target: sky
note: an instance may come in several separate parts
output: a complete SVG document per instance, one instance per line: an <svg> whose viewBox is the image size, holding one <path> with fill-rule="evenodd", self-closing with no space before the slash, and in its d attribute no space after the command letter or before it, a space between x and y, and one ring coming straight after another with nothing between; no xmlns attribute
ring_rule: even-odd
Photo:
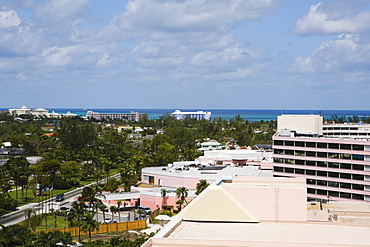
<svg viewBox="0 0 370 247"><path fill-rule="evenodd" d="M4 0L0 0L0 108L18 108L24 105L30 108L85 108L160 109L303 109L334 110L368 110L370 89L370 0L188 0Z"/></svg>

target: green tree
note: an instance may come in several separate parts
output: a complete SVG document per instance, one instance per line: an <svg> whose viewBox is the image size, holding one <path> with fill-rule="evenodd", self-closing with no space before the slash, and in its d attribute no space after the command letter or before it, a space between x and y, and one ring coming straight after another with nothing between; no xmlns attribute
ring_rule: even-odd
<svg viewBox="0 0 370 247"><path fill-rule="evenodd" d="M199 180L199 181L196 185L196 190L195 194L198 195L209 186L209 182L208 184L207 180L201 179L203 180Z"/></svg>
<svg viewBox="0 0 370 247"><path fill-rule="evenodd" d="M180 199L175 203L178 204L179 204L179 211L181 211L183 203L187 203L186 198L188 195L188 189L185 187L180 187L176 189L176 196Z"/></svg>
<svg viewBox="0 0 370 247"><path fill-rule="evenodd" d="M98 222L95 220L94 219L95 212L87 212L86 214L85 212L84 218L82 221L81 226L81 230L89 233L89 244L91 241L91 232L95 230L95 229L98 230L99 228L99 222Z"/></svg>
<svg viewBox="0 0 370 247"><path fill-rule="evenodd" d="M68 219L70 223L71 226L77 226L79 229L79 234L78 238L80 242L81 238L81 223L84 217L87 212L85 204L77 201L72 202L72 206L68 215Z"/></svg>
<svg viewBox="0 0 370 247"><path fill-rule="evenodd" d="M21 185L22 187L22 197L24 197L23 194L23 190L26 183L25 180L24 182L26 176L28 181L29 171L29 167L30 165L26 158L27 157L12 157L7 161L5 165L5 169L9 172L9 174L13 179L15 183L16 189L16 198L18 201L18 186Z"/></svg>
<svg viewBox="0 0 370 247"><path fill-rule="evenodd" d="M119 185L119 183L116 178L112 177L110 178L109 178L105 186L105 189L112 193L113 193L118 189Z"/></svg>

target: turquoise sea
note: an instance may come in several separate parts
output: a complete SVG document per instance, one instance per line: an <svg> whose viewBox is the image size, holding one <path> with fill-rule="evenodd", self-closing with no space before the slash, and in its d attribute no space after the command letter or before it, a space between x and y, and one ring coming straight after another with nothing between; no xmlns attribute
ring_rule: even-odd
<svg viewBox="0 0 370 247"><path fill-rule="evenodd" d="M264 120L265 121L273 120L277 120L277 116L284 114L318 114L322 115L326 119L330 119L332 115L337 115L339 117L350 117L355 116L364 117L362 116L370 117L370 110L321 110L323 111L315 110L256 110L228 109L177 109L182 111L211 111L213 119L219 117L226 120L233 118L238 115L247 120L251 122L256 121ZM54 111L63 114L69 111L73 113L77 114L81 116L85 116L88 110L96 112L105 113L128 113L131 111L135 111L147 114L150 119L155 119L167 113L173 113L176 109L113 109L93 108L89 109L75 108L46 108L49 112ZM3 108L2 111L7 111L8 109Z"/></svg>

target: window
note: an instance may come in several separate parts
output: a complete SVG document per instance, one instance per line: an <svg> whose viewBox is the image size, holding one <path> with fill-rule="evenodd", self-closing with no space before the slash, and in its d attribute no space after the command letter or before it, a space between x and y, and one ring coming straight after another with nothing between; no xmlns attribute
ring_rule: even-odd
<svg viewBox="0 0 370 247"><path fill-rule="evenodd" d="M317 176L320 176L327 177L327 172L325 171L317 171Z"/></svg>
<svg viewBox="0 0 370 247"><path fill-rule="evenodd" d="M337 153L328 153L328 158L333 158L338 159L339 158L339 154Z"/></svg>
<svg viewBox="0 0 370 247"><path fill-rule="evenodd" d="M292 159L285 159L285 162L283 163L290 164L294 164L294 160Z"/></svg>
<svg viewBox="0 0 370 247"><path fill-rule="evenodd" d="M317 147L320 148L327 148L327 143L317 143Z"/></svg>
<svg viewBox="0 0 370 247"><path fill-rule="evenodd" d="M364 175L356 174L352 174L352 179L357 180L362 180L363 182L364 178Z"/></svg>
<svg viewBox="0 0 370 247"><path fill-rule="evenodd" d="M350 183L346 183L340 182L340 187L343 188L351 189L351 184Z"/></svg>
<svg viewBox="0 0 370 247"><path fill-rule="evenodd" d="M361 155L353 154L352 157L353 160L364 160L364 155Z"/></svg>
<svg viewBox="0 0 370 247"><path fill-rule="evenodd" d="M317 166L323 167L327 167L328 163L328 162L317 161Z"/></svg>
<svg viewBox="0 0 370 247"><path fill-rule="evenodd" d="M314 161L312 161L308 160L307 162L306 160L306 165L309 166L316 166L316 162Z"/></svg>
<svg viewBox="0 0 370 247"><path fill-rule="evenodd" d="M364 166L362 165L352 164L352 169L355 170L364 170Z"/></svg>
<svg viewBox="0 0 370 247"><path fill-rule="evenodd" d="M316 180L312 179L306 179L306 183L308 184L312 184L315 185L316 184Z"/></svg>
<svg viewBox="0 0 370 247"><path fill-rule="evenodd" d="M342 149L351 150L351 145L349 144L340 144L340 148Z"/></svg>
<svg viewBox="0 0 370 247"><path fill-rule="evenodd" d="M352 194L352 199L359 200L364 200L364 195L354 194Z"/></svg>
<svg viewBox="0 0 370 247"><path fill-rule="evenodd" d="M315 148L316 147L316 143L314 142L306 142L306 147L310 147Z"/></svg>
<svg viewBox="0 0 370 247"><path fill-rule="evenodd" d="M294 141L285 141L285 146L294 146Z"/></svg>
<svg viewBox="0 0 370 247"><path fill-rule="evenodd" d="M351 174L344 173L340 173L340 178L347 179L351 179Z"/></svg>
<svg viewBox="0 0 370 247"><path fill-rule="evenodd" d="M328 176L331 177L339 178L339 173L337 172L330 172L329 171Z"/></svg>
<svg viewBox="0 0 370 247"><path fill-rule="evenodd" d="M295 164L300 165L304 165L304 160L295 160Z"/></svg>
<svg viewBox="0 0 370 247"><path fill-rule="evenodd" d="M351 154L340 154L340 159L351 159Z"/></svg>
<svg viewBox="0 0 370 247"><path fill-rule="evenodd" d="M304 170L302 169L297 169L296 167L295 172L297 174L304 174Z"/></svg>
<svg viewBox="0 0 370 247"><path fill-rule="evenodd" d="M314 175L315 176L316 175L316 171L314 170L306 170L306 175Z"/></svg>
<svg viewBox="0 0 370 247"><path fill-rule="evenodd" d="M329 181L328 182L328 186L333 187L339 187L339 182Z"/></svg>
<svg viewBox="0 0 370 247"><path fill-rule="evenodd" d="M354 184L352 184L352 188L356 190L364 190L364 185Z"/></svg>
<svg viewBox="0 0 370 247"><path fill-rule="evenodd" d="M284 150L278 149L274 149L274 154L284 154Z"/></svg>
<svg viewBox="0 0 370 247"><path fill-rule="evenodd" d="M273 161L274 159L274 163L283 163L284 159L280 158L274 158Z"/></svg>
<svg viewBox="0 0 370 247"><path fill-rule="evenodd" d="M328 145L330 149L339 149L339 144L335 143L329 143L329 145Z"/></svg>
<svg viewBox="0 0 370 247"><path fill-rule="evenodd" d="M294 169L292 168L285 168L285 172L290 173L294 173Z"/></svg>
<svg viewBox="0 0 370 247"><path fill-rule="evenodd" d="M328 165L329 167L334 168L339 168L339 163L331 162L329 162Z"/></svg>
<svg viewBox="0 0 370 247"><path fill-rule="evenodd" d="M296 141L295 144L295 146L302 147L306 146L305 145L305 143L300 141Z"/></svg>
<svg viewBox="0 0 370 247"><path fill-rule="evenodd" d="M328 182L327 184L327 181L321 180L317 180L317 185L323 186L327 186Z"/></svg>
<svg viewBox="0 0 370 247"><path fill-rule="evenodd" d="M325 152L317 152L317 157L327 158L327 153Z"/></svg>
<svg viewBox="0 0 370 247"><path fill-rule="evenodd" d="M345 198L349 198L350 199L351 198L351 194L349 193L340 192L340 197Z"/></svg>
<svg viewBox="0 0 370 247"><path fill-rule="evenodd" d="M274 171L279 172L283 172L283 167L278 167L274 166Z"/></svg>
<svg viewBox="0 0 370 247"><path fill-rule="evenodd" d="M306 154L306 156L315 157L316 157L316 153L315 152L307 151Z"/></svg>
<svg viewBox="0 0 370 247"><path fill-rule="evenodd" d="M351 169L351 164L341 163L340 166L341 169Z"/></svg>
<svg viewBox="0 0 370 247"><path fill-rule="evenodd" d="M307 188L307 193L314 194L316 194L316 190L311 188Z"/></svg>
<svg viewBox="0 0 370 247"><path fill-rule="evenodd" d="M284 142L280 140L274 140L274 145L276 145L283 146Z"/></svg>
<svg viewBox="0 0 370 247"><path fill-rule="evenodd" d="M335 197L339 197L339 192L333 191L327 191L329 192L329 196Z"/></svg>
<svg viewBox="0 0 370 247"><path fill-rule="evenodd" d="M294 150L285 150L285 154L288 155L294 155Z"/></svg>
<svg viewBox="0 0 370 247"><path fill-rule="evenodd" d="M295 153L296 156L305 156L305 151L296 150Z"/></svg>
<svg viewBox="0 0 370 247"><path fill-rule="evenodd" d="M317 194L320 195L327 195L327 191L325 190L323 190L317 189Z"/></svg>
<svg viewBox="0 0 370 247"><path fill-rule="evenodd" d="M358 150L363 151L364 149L364 145L359 145L353 144L352 146L352 150Z"/></svg>

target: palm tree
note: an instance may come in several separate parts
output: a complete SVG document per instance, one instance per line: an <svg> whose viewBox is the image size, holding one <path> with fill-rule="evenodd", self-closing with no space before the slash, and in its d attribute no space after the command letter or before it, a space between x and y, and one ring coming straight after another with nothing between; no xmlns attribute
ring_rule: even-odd
<svg viewBox="0 0 370 247"><path fill-rule="evenodd" d="M98 205L98 207L103 213L103 223L105 219L105 211L107 208L107 206L103 203L100 202Z"/></svg>
<svg viewBox="0 0 370 247"><path fill-rule="evenodd" d="M118 211L116 206L112 205L111 207L110 205L110 209L112 213L112 222L114 218L114 213Z"/></svg>
<svg viewBox="0 0 370 247"><path fill-rule="evenodd" d="M86 209L86 205L83 203L76 201L75 200L72 204L72 206L70 211L68 215L68 220L70 221L71 225L78 226L79 230L79 242L81 239L80 235L81 227L81 221L85 215L87 211Z"/></svg>
<svg viewBox="0 0 370 247"><path fill-rule="evenodd" d="M209 186L209 183L206 181L208 180L202 179L196 184L196 190L195 194L198 195L205 189Z"/></svg>
<svg viewBox="0 0 370 247"><path fill-rule="evenodd" d="M188 195L188 189L185 187L180 187L176 189L176 196L180 199L175 203L178 204L179 204L179 211L181 211L182 205L182 204L187 203L186 198Z"/></svg>
<svg viewBox="0 0 370 247"><path fill-rule="evenodd" d="M122 201L117 201L117 209L119 217L119 222L121 222L120 213L120 207L122 203Z"/></svg>
<svg viewBox="0 0 370 247"><path fill-rule="evenodd" d="M95 220L94 219L95 212L87 212L84 214L84 218L82 222L81 223L81 230L89 233L89 244L91 241L91 232L95 230L95 229L98 230L99 228L99 222Z"/></svg>
<svg viewBox="0 0 370 247"><path fill-rule="evenodd" d="M162 201L162 205L167 205L167 198L166 198L168 191L165 189L161 189Z"/></svg>

